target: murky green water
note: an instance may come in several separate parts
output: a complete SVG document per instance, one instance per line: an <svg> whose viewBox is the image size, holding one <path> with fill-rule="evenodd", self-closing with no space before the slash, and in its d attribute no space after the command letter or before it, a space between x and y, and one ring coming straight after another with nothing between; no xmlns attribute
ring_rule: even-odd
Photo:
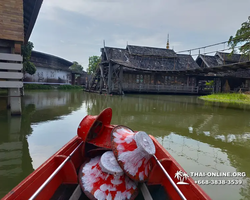
<svg viewBox="0 0 250 200"><path fill-rule="evenodd" d="M125 125L135 130L143 130L156 137L161 144L165 147L188 173L193 172L245 172L247 177L216 177L216 179L243 180L243 185L200 185L214 200L231 199L229 200L250 199L250 109L246 106L231 106L224 104L204 103L195 96L143 95L108 96L79 92L51 91L47 92L26 92L23 101L23 114L21 118L15 117L10 117L8 112L4 110L5 100L0 98L0 197L2 197L67 142L76 135L76 130L82 118L87 114L95 115L108 106L113 109L113 116L112 123ZM196 180L213 180L215 177L192 177Z"/></svg>

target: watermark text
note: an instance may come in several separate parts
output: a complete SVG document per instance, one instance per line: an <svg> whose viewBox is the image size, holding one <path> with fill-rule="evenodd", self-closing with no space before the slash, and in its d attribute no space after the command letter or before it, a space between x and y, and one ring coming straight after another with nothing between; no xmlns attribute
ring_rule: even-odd
<svg viewBox="0 0 250 200"><path fill-rule="evenodd" d="M246 175L246 173L244 172L190 172L190 176L193 177L245 177Z"/></svg>

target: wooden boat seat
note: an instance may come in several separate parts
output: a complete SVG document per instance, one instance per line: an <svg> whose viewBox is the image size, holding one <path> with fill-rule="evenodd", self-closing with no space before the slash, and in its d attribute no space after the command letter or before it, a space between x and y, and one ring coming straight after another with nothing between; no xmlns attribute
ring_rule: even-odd
<svg viewBox="0 0 250 200"><path fill-rule="evenodd" d="M153 199L145 183L142 183L140 187L141 192L145 200L153 200Z"/></svg>
<svg viewBox="0 0 250 200"><path fill-rule="evenodd" d="M53 196L50 200L89 200L89 198L85 195L80 186L81 185L73 184L62 184L57 190ZM136 200L168 200L170 199L165 191L163 186L159 185L155 185L147 186L145 183L140 185L140 191L138 195L135 199Z"/></svg>
<svg viewBox="0 0 250 200"><path fill-rule="evenodd" d="M79 200L80 196L81 198L82 192L80 185L78 184L76 188L69 199L70 200Z"/></svg>

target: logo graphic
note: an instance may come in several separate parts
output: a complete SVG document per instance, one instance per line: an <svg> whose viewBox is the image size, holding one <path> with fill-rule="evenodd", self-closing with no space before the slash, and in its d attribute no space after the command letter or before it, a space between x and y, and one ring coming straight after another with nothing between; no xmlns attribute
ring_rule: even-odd
<svg viewBox="0 0 250 200"><path fill-rule="evenodd" d="M177 183L177 184L182 185L188 185L189 183L183 181L186 180L187 180L189 176L187 173L183 172L180 170L181 171L177 171L175 174L175 177L173 178L176 178L180 181L178 182Z"/></svg>

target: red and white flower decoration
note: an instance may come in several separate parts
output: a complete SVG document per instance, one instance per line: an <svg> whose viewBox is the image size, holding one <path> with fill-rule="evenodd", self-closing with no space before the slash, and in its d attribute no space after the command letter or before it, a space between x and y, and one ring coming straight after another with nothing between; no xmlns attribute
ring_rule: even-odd
<svg viewBox="0 0 250 200"><path fill-rule="evenodd" d="M82 165L80 169L79 178L80 184L82 188L85 193L90 199L105 200L130 200L134 199L137 195L138 191L136 183L123 173L123 171L118 164L116 160L112 151L106 151L102 156L98 156L92 159L87 163Z"/></svg>
<svg viewBox="0 0 250 200"><path fill-rule="evenodd" d="M131 179L139 182L143 182L147 180L149 176L149 173L152 167L150 160L155 153L155 147L153 142L149 136L145 132L141 131L135 133L130 129L124 126L116 126L112 131L111 135L112 145L112 149L117 160L121 167Z"/></svg>

